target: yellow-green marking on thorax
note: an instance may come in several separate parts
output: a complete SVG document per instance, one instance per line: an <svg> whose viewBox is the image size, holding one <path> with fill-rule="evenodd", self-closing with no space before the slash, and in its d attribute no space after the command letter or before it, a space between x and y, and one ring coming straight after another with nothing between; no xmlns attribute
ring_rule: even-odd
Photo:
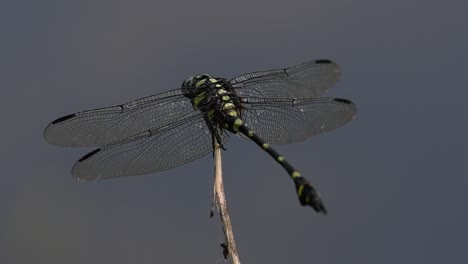
<svg viewBox="0 0 468 264"><path fill-rule="evenodd" d="M199 93L193 100L194 105L197 107L198 107L198 106L202 100L204 100L206 97L207 92L205 91L203 91Z"/></svg>
<svg viewBox="0 0 468 264"><path fill-rule="evenodd" d="M196 82L195 84L195 88L197 88L205 84L206 83L206 79L202 79L202 80Z"/></svg>

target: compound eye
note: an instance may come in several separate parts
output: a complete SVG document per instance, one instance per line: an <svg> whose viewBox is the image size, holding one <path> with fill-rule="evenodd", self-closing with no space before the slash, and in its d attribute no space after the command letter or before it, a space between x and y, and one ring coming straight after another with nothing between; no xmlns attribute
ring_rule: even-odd
<svg viewBox="0 0 468 264"><path fill-rule="evenodd" d="M197 77L193 76L188 78L182 83L182 87L192 87L194 85L195 79Z"/></svg>

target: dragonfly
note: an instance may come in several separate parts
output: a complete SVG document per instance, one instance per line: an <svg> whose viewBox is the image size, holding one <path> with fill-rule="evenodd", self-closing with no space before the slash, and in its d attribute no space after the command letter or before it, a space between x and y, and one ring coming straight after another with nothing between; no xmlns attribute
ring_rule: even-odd
<svg viewBox="0 0 468 264"><path fill-rule="evenodd" d="M293 182L301 205L312 207L316 212L326 214L327 211L319 194L310 182L280 154L270 145L295 143L332 130L345 124L354 118L357 112L356 106L350 100L328 97L319 97L339 80L341 73L340 67L332 60L320 59L306 62L292 67L247 73L232 79L219 78L206 74L195 75L185 80L179 88L114 106L79 112L61 117L52 122L45 128L44 137L47 142L54 145L70 147L98 147L77 161L72 169L72 175L80 180L97 180L128 176L151 174L177 167L212 153L216 143L224 149L230 135L235 134L252 141L272 157L286 171Z"/></svg>

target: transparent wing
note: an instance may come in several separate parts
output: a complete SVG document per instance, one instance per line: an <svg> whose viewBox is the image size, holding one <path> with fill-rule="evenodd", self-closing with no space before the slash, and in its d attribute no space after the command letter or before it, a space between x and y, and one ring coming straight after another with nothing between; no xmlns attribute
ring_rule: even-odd
<svg viewBox="0 0 468 264"><path fill-rule="evenodd" d="M147 174L165 170L179 166L202 157L212 151L212 136L207 124L203 118L202 114L181 120L166 127L155 130L150 130L112 144L102 147L91 152L79 160L74 166L72 170L73 176L81 180L93 180ZM226 143L229 135L222 133L221 138L222 143Z"/></svg>
<svg viewBox="0 0 468 264"><path fill-rule="evenodd" d="M344 99L321 97L323 98L289 99L255 98L244 98L243 108L241 115L244 120L246 125L254 131L266 142L273 144L287 144L302 141L309 137L321 134L325 132L330 131L345 124L354 118L357 110L353 103Z"/></svg>
<svg viewBox="0 0 468 264"><path fill-rule="evenodd" d="M318 97L328 90L337 82L340 77L340 70L337 64L329 60L316 60L303 63L289 68L248 73L231 80L230 81L239 96L250 96L268 98L307 98Z"/></svg>
<svg viewBox="0 0 468 264"><path fill-rule="evenodd" d="M62 146L102 146L134 135L146 130L159 128L167 125L174 121L197 112L192 106L189 99L184 96L182 88L147 97L124 104L81 112L59 118L48 125L44 132L44 137L46 141L52 144Z"/></svg>

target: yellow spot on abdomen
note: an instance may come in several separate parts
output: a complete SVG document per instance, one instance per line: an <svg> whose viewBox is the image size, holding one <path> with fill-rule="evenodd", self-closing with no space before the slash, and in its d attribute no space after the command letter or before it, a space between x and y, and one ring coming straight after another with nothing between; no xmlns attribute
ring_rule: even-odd
<svg viewBox="0 0 468 264"><path fill-rule="evenodd" d="M267 149L269 148L269 144L267 143L263 143L262 146L262 148L266 150Z"/></svg>
<svg viewBox="0 0 468 264"><path fill-rule="evenodd" d="M282 162L286 159L282 156L278 156L277 159L279 162Z"/></svg>
<svg viewBox="0 0 468 264"><path fill-rule="evenodd" d="M304 185L301 185L298 189L298 191L297 191L299 198L301 196L304 188Z"/></svg>
<svg viewBox="0 0 468 264"><path fill-rule="evenodd" d="M254 136L254 132L251 130L249 130L247 134L248 137L253 137Z"/></svg>
<svg viewBox="0 0 468 264"><path fill-rule="evenodd" d="M301 177L301 174L297 171L293 171L291 174L291 176L293 179L296 178Z"/></svg>
<svg viewBox="0 0 468 264"><path fill-rule="evenodd" d="M243 121L239 118L236 118L236 119L233 124L233 129L236 131L238 131L239 127L243 125Z"/></svg>

